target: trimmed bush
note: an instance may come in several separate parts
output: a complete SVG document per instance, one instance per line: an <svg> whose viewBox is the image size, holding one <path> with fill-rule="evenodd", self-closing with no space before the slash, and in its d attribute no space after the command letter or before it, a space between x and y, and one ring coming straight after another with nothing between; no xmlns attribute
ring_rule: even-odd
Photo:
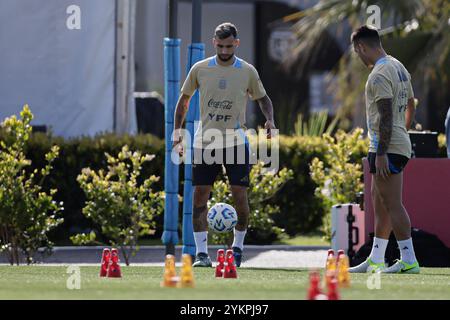
<svg viewBox="0 0 450 320"><path fill-rule="evenodd" d="M32 162L25 156L24 149L32 130L30 123L33 116L26 104L21 113L21 120L13 116L5 119L0 126L2 133L0 141L0 251L6 251L11 265L20 263L20 250L25 256L28 264L33 263L33 257L38 248L45 247L47 252L51 252L53 243L49 240L48 233L64 221L59 216L59 212L63 210L62 203L56 203L53 198L57 190L42 187L52 169L52 164L57 157L59 150L58 146L49 146L49 150L42 156L43 166L31 168Z"/></svg>
<svg viewBox="0 0 450 320"><path fill-rule="evenodd" d="M153 192L152 187L155 182L159 181L159 177L152 175L139 184L138 180L142 180L141 170L143 164L154 159L154 155L143 155L139 151L131 152L126 144L116 158L106 153L108 169L95 171L85 167L77 179L88 200L82 212L97 224L103 234L107 236L112 246L119 246L125 259L126 266L130 264L130 257L135 255L139 249L137 245L139 237L154 234L154 218L163 211L165 194L161 191ZM96 234L92 232L88 235L82 233L70 238L76 244L87 244L95 241Z"/></svg>
<svg viewBox="0 0 450 320"><path fill-rule="evenodd" d="M64 223L50 233L50 237L59 245L72 245L70 237L80 233L89 233L93 231L98 235L97 240L104 243L109 242L107 238L102 236L101 230L82 214L82 209L85 204L86 198L84 193L77 181L77 176L81 173L83 168L88 167L94 170L107 169L107 160L104 153L118 154L124 145L128 145L131 151L139 150L143 153L156 155L153 160L142 165L142 174L140 179L154 175L161 176L164 172L164 142L152 135L122 136L111 134L99 135L95 137L83 137L65 140L59 137L55 138L41 133L32 134L26 148L27 157L32 160L32 167L39 167L43 165L42 157L50 148L54 144L60 146L60 154L53 164L54 168L45 182L45 185L57 187L58 191L55 195L56 201L63 201L65 206L64 214ZM164 190L163 178L152 185L155 192ZM162 226L163 218L161 214L155 218L156 224Z"/></svg>
<svg viewBox="0 0 450 320"><path fill-rule="evenodd" d="M80 233L89 233L94 229L98 236L97 240L101 242L107 242L108 238L102 237L101 230L97 230L96 226L82 214L82 209L85 204L86 199L84 194L76 180L82 169L89 166L92 170L107 169L107 164L104 153L118 154L124 145L128 145L131 151L139 151L143 153L155 155L155 159L143 165L141 179L153 175L162 177L153 186L154 191L162 191L164 187L164 166L165 148L164 141L151 135L119 136L112 134L104 134L93 137L81 137L73 139L65 139L37 133L31 135L25 147L27 159L31 160L30 172L36 168L46 167L45 154L49 152L54 144L60 147L59 157L53 161L53 169L44 182L44 188L49 191L51 186L59 191L53 196L57 202L64 201L63 223L49 233L49 238L59 245L71 245L70 237ZM325 156L328 151L326 144L321 137L301 137L280 136L280 168L287 168L293 170L293 176L274 197L267 201L267 205L276 205L280 207L280 213L271 216L275 226L285 230L290 235L303 234L318 230L322 225L323 218L327 210L321 199L317 198L314 193L318 186L311 180L309 165L316 156L325 166L329 165ZM352 163L360 163L367 150L367 139L363 139L356 147L350 158ZM157 238L161 237L163 226L163 214L155 217L156 231L153 237ZM184 167L180 166L180 195L183 190ZM444 140L441 136L439 154L446 155ZM180 231L182 219L182 206L180 205Z"/></svg>
<svg viewBox="0 0 450 320"><path fill-rule="evenodd" d="M263 173L263 163L260 162L252 166L250 174L250 184L247 192L248 196L250 211L248 228L246 238L246 243L251 244L268 244L277 239L283 230L274 224L273 217L280 213L280 206L268 204L268 201L276 195L282 189L286 182L292 179L293 171L284 167L276 173ZM211 207L216 203L223 202L235 206L231 193L231 190L227 179L225 176L226 182L220 179L214 183L213 194L212 198L208 202L208 206ZM221 233L209 232L210 239L216 244L227 244L231 246L233 239L233 233Z"/></svg>
<svg viewBox="0 0 450 320"><path fill-rule="evenodd" d="M333 205L347 203L356 202L356 193L363 191L363 168L360 160L361 156L360 154L361 148L366 154L367 150L367 141L361 138L363 131L360 127L347 134L340 129L334 138L324 133L323 138L327 146L328 152L326 152L324 161L314 158L310 165L311 177L318 186L315 191L316 197L322 200L326 210L323 221L322 230L327 240L331 241L331 209ZM358 153L356 161L351 159L355 152Z"/></svg>

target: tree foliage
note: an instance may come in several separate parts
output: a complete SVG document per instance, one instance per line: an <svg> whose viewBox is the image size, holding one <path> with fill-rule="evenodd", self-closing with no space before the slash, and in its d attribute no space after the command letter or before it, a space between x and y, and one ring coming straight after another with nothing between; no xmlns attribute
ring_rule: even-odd
<svg viewBox="0 0 450 320"><path fill-rule="evenodd" d="M45 154L46 164L42 169L36 168L30 172L31 161L26 158L24 151L32 130L30 123L34 117L27 104L20 114L22 119L17 119L15 115L5 119L1 124L2 136L0 143L0 250L7 252L11 264L20 264L20 251L24 254L28 264L33 263L33 257L38 248L45 247L49 253L53 244L48 238L48 232L63 222L63 218L58 218L58 213L63 210L62 203L57 203L53 199L56 189L45 191L42 186L45 179L50 173L53 161L59 156L59 146L53 146L49 152Z"/></svg>
<svg viewBox="0 0 450 320"><path fill-rule="evenodd" d="M126 144L116 158L106 153L108 169L93 170L85 167L77 179L87 198L83 213L87 217L91 219L101 228L102 234L106 236L112 245L120 248L128 266L131 258L138 250L137 241L139 237L152 234L154 230L154 218L163 211L164 192L156 192L152 190L153 184L158 181L159 177L152 175L144 181L141 177L141 171L143 163L154 159L155 155L142 155L140 151L131 152ZM95 241L95 232L87 235L83 234L71 237L72 241L78 244L85 244Z"/></svg>

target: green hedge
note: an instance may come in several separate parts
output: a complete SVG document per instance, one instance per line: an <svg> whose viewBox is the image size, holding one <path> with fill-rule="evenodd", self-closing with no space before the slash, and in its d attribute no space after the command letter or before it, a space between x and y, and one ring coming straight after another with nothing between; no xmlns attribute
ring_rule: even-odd
<svg viewBox="0 0 450 320"><path fill-rule="evenodd" d="M60 156L54 161L54 168L45 184L58 189L55 199L64 202L64 223L49 236L56 244L71 244L69 237L78 233L89 231L96 228L91 221L85 218L82 211L85 201L85 196L76 179L81 172L82 168L89 167L96 170L107 166L105 152L115 156L119 153L123 145L128 144L131 150L140 150L144 153L155 154L156 158L143 166L143 177L147 177L153 174L161 176L161 180L155 184L155 189L163 191L164 185L163 175L164 161L164 142L152 135L118 136L111 134L102 135L95 137L82 137L68 140L50 137L40 133L32 135L26 150L27 158L32 160L32 167L42 167L43 155L50 149L51 145L56 144L60 146ZM158 220L158 224L162 226L162 215Z"/></svg>
<svg viewBox="0 0 450 320"><path fill-rule="evenodd" d="M155 154L156 158L143 167L143 177L147 177L151 174L159 175L161 179L155 187L156 190L163 190L164 180L164 141L151 135L119 136L111 134L100 135L95 137L83 137L67 140L38 133L32 135L27 148L27 158L32 160L32 168L42 167L45 153L49 151L52 144L60 145L60 155L54 163L54 169L45 184L59 190L54 199L64 202L64 223L57 228L50 235L51 240L58 244L71 244L69 237L77 233L90 231L95 226L81 214L85 199L84 195L76 180L82 168L87 167L97 169L106 167L105 151L116 156L124 144L128 144L131 150L139 150L144 153ZM269 201L280 206L282 212L274 216L275 224L284 229L290 235L301 234L315 231L321 226L324 213L323 205L314 195L315 184L311 180L308 165L315 156L324 161L323 155L327 151L321 138L315 137L294 137L280 136L280 166L289 168L294 171L294 178L286 184L280 192ZM367 150L366 140L362 140L358 148L354 153L353 161L361 161ZM163 226L163 216L156 218L157 226L157 231L154 237L160 237ZM440 137L440 155L446 155L445 146ZM180 169L180 195L183 190L183 169ZM180 231L181 229L182 205L180 204Z"/></svg>
<svg viewBox="0 0 450 320"><path fill-rule="evenodd" d="M324 155L327 151L326 147L322 138L318 137L287 137L285 136L280 138L280 163L281 167L286 166L294 170L294 179L288 182L283 190L272 200L278 203L282 209L281 213L274 217L275 222L291 236L300 233L308 233L312 231L316 231L322 224L322 218L325 213L325 209L320 199L314 196L316 185L311 179L309 165L315 156L327 164ZM361 140L353 154L352 161L356 162L360 162L362 158L367 152L367 140Z"/></svg>

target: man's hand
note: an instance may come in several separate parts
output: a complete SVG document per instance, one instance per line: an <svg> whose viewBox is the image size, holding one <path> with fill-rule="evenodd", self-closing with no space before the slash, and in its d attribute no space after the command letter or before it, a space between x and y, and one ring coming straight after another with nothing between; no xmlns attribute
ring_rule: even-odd
<svg viewBox="0 0 450 320"><path fill-rule="evenodd" d="M272 135L271 129L276 129L276 127L273 120L267 120L265 124L265 128L267 132L267 139L271 139Z"/></svg>
<svg viewBox="0 0 450 320"><path fill-rule="evenodd" d="M183 136L181 135L181 131L180 129L176 129L175 131L174 129L173 138L172 149L177 148L176 150L178 153L180 157L182 157L184 153L183 145L182 144Z"/></svg>
<svg viewBox="0 0 450 320"><path fill-rule="evenodd" d="M388 178L390 173L389 166L389 161L386 153L385 155L377 155L375 161L376 170L376 174L377 176L381 176L383 179L387 179Z"/></svg>

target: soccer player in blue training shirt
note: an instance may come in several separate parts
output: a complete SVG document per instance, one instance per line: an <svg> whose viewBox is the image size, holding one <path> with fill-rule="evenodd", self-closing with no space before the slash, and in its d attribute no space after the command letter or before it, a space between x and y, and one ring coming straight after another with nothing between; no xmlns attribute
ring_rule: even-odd
<svg viewBox="0 0 450 320"><path fill-rule="evenodd" d="M240 43L235 25L229 23L223 23L216 28L213 40L216 55L198 62L192 67L181 89L181 95L176 107L175 116L173 147L177 147L179 152L183 153L180 143L182 139L180 131L188 109L190 99L195 90L199 90L200 98L200 125L194 136L194 145L193 181L194 191L193 225L196 248L196 256L193 267L211 267L212 263L208 255L207 246L208 225L207 220L207 203L215 180L224 165L231 186L231 190L238 216L238 221L234 229L234 240L232 246L236 266L240 266L249 216L249 208L247 194L247 189L249 185L250 161L250 153L247 139L242 128L245 122L245 114L248 97L257 101L266 119L265 127L268 131L267 137L270 138L270 130L275 128L272 102L268 97L256 70L252 65L235 56L235 51ZM214 162L205 159L207 154L214 158Z"/></svg>
<svg viewBox="0 0 450 320"><path fill-rule="evenodd" d="M375 235L371 253L366 261L357 266L350 268L350 272L360 273L369 272L396 273L419 273L420 269L415 254L411 234L411 225L409 217L402 201L402 194L403 170L411 155L411 144L407 130L410 126L414 115L414 98L410 75L401 62L386 53L382 47L378 31L374 28L367 26L362 26L352 34L351 39L355 51L364 64L371 69L365 89L367 125L370 143L368 157L372 179L372 188L371 193L375 214ZM402 257L388 269L385 265L385 253L389 237L393 229Z"/></svg>

